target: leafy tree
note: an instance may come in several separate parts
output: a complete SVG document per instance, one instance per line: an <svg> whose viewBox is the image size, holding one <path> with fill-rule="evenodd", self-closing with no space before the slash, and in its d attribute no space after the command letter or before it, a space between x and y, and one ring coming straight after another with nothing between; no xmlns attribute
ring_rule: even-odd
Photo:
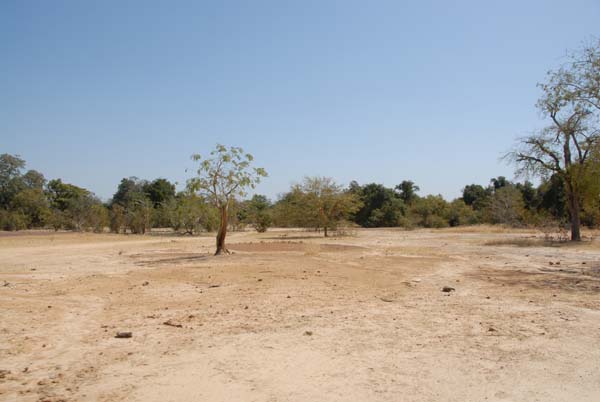
<svg viewBox="0 0 600 402"><path fill-rule="evenodd" d="M126 223L133 234L145 234L151 227L151 223L153 211L153 203L146 197L144 193L131 193L127 198L127 203L125 206Z"/></svg>
<svg viewBox="0 0 600 402"><path fill-rule="evenodd" d="M131 199L138 199L146 197L146 193L145 189L149 184L147 181L138 179L137 177L130 177L128 178L123 178L120 183L118 187L117 191L113 196L111 204L118 204L124 207L128 204Z"/></svg>
<svg viewBox="0 0 600 402"><path fill-rule="evenodd" d="M476 213L471 206L467 205L460 199L455 199L448 205L447 212L447 219L449 226L453 227L463 225L470 225L478 223L478 218Z"/></svg>
<svg viewBox="0 0 600 402"><path fill-rule="evenodd" d="M122 205L114 203L110 208L110 228L111 232L117 233L126 232L127 221L125 208Z"/></svg>
<svg viewBox="0 0 600 402"><path fill-rule="evenodd" d="M463 199L465 204L471 206L476 210L481 210L485 208L488 200L491 194L491 190L487 189L480 185L476 184L466 185L463 191Z"/></svg>
<svg viewBox="0 0 600 402"><path fill-rule="evenodd" d="M73 198L69 199L67 208L64 212L68 223L67 228L79 231L93 230L97 232L102 232L104 228L109 225L109 215L107 210L100 200L86 190L86 194L80 197Z"/></svg>
<svg viewBox="0 0 600 402"><path fill-rule="evenodd" d="M64 183L61 179L55 179L48 182L46 194L51 206L54 210L49 218L52 227L56 230L63 228L79 231L88 230L92 230L100 232L110 223L109 214L102 202L91 192L83 188L68 183Z"/></svg>
<svg viewBox="0 0 600 402"><path fill-rule="evenodd" d="M596 226L600 225L600 144L593 151L588 161L588 167L582 181L583 205L584 217L585 223L591 226Z"/></svg>
<svg viewBox="0 0 600 402"><path fill-rule="evenodd" d="M405 204L395 191L380 184L371 183L361 187L355 182L350 185L349 192L358 195L362 203L360 209L355 213L353 218L356 223L364 227L393 227L399 225L405 213Z"/></svg>
<svg viewBox="0 0 600 402"><path fill-rule="evenodd" d="M110 214L108 208L100 202L94 202L90 207L87 216L86 229L91 230L97 233L102 233L106 227L110 225Z"/></svg>
<svg viewBox="0 0 600 402"><path fill-rule="evenodd" d="M10 231L15 231L19 230L26 229L29 221L28 217L21 211L13 211L2 209L0 209L0 229Z"/></svg>
<svg viewBox="0 0 600 402"><path fill-rule="evenodd" d="M131 177L122 179L111 201L110 205L114 210L113 223L120 220L122 211L124 217L125 225L132 233L139 234L144 234L151 229L153 217L157 214L154 209L154 204L150 199L146 190L152 185L147 180L141 180L136 177ZM123 210L113 208L118 204ZM114 230L116 225L112 225ZM159 183L157 187L162 186Z"/></svg>
<svg viewBox="0 0 600 402"><path fill-rule="evenodd" d="M279 227L291 227L296 225L299 226L309 227L310 226L298 225L298 222L302 219L301 212L301 205L298 203L301 197L293 191L281 194L277 202L273 205L272 212L274 224Z"/></svg>
<svg viewBox="0 0 600 402"><path fill-rule="evenodd" d="M188 192L177 193L176 198L170 201L171 207L169 206L171 227L176 231L183 229L185 233L190 234L198 233L203 230L212 231L217 228L219 219L218 212L213 206L209 204L201 197L196 194Z"/></svg>
<svg viewBox="0 0 600 402"><path fill-rule="evenodd" d="M34 170L29 170L22 176L22 180L24 187L30 189L43 190L46 183L46 180L42 173Z"/></svg>
<svg viewBox="0 0 600 402"><path fill-rule="evenodd" d="M600 42L573 55L572 63L550 73L547 82L539 85L543 93L537 104L538 109L549 118L551 124L536 134L521 139L520 144L509 156L517 163L520 173L538 175L544 177L555 175L564 182L571 225L571 241L581 241L580 224L580 216L582 200L582 183L587 173L589 153L600 143L600 132L593 126L597 119L600 108Z"/></svg>
<svg viewBox="0 0 600 402"><path fill-rule="evenodd" d="M0 183L4 184L12 179L12 178L20 176L21 170L25 167L26 163L24 160L17 155L11 155L6 153L0 155Z"/></svg>
<svg viewBox="0 0 600 402"><path fill-rule="evenodd" d="M552 175L541 183L537 190L540 198L540 202L538 210L549 214L554 218L560 221L564 220L568 217L566 197L566 192L564 182L558 175Z"/></svg>
<svg viewBox="0 0 600 402"><path fill-rule="evenodd" d="M56 231L70 226L70 221L66 213L57 209L50 209L50 213L46 220L47 225L52 228Z"/></svg>
<svg viewBox="0 0 600 402"><path fill-rule="evenodd" d="M490 181L493 187L494 191L495 191L512 184L503 176L499 176L496 178L492 178Z"/></svg>
<svg viewBox="0 0 600 402"><path fill-rule="evenodd" d="M50 214L50 210L49 205L44 193L41 189L25 189L15 195L11 203L12 210L19 212L25 217L24 222L28 228L41 227L45 224Z"/></svg>
<svg viewBox="0 0 600 402"><path fill-rule="evenodd" d="M410 214L413 220L417 225L429 228L437 228L446 227L449 225L447 217L448 213L448 204L441 195L433 196L435 195L428 195L428 196L420 198L413 203L410 208Z"/></svg>
<svg viewBox="0 0 600 402"><path fill-rule="evenodd" d="M537 190L530 181L526 181L523 183L516 183L515 185L516 189L520 191L523 198L524 203L524 207L529 211L533 211L538 208L540 203L539 194Z"/></svg>
<svg viewBox="0 0 600 402"><path fill-rule="evenodd" d="M272 225L272 218L270 210L271 206L271 203L266 196L255 194L250 200L246 202L245 208L247 216L245 220L249 223L253 225L257 232L265 232Z"/></svg>
<svg viewBox="0 0 600 402"><path fill-rule="evenodd" d="M347 219L360 208L361 204L360 198L355 194L349 191L345 191L330 178L324 177L306 177L301 184L294 185L286 197L287 201L287 208L289 215L293 217L293 221L298 225L304 227L312 227L316 229L323 228L325 237L328 237L328 229L336 229L338 224L342 221Z"/></svg>
<svg viewBox="0 0 600 402"><path fill-rule="evenodd" d="M406 207L403 201L399 198L395 197L391 197L384 202L380 208L372 210L367 223L369 227L390 227L401 226L405 221Z"/></svg>
<svg viewBox="0 0 600 402"><path fill-rule="evenodd" d="M158 208L162 204L166 202L175 197L175 185L170 182L166 179L162 178L157 178L151 182L144 185L143 188L144 191L152 202L155 208Z"/></svg>
<svg viewBox="0 0 600 402"><path fill-rule="evenodd" d="M83 198L90 196L90 192L83 188L67 183L63 183L61 179L55 179L48 182L47 189L47 195L52 207L61 211L65 212L68 208L73 207Z"/></svg>
<svg viewBox="0 0 600 402"><path fill-rule="evenodd" d="M228 219L228 230L235 231L243 231L248 223L249 216L246 207L247 201L241 201L234 197L231 201L229 206Z"/></svg>
<svg viewBox="0 0 600 402"><path fill-rule="evenodd" d="M21 180L21 172L25 165L25 161L16 155L2 154L0 157L0 207L5 209L9 208L13 197L20 191L23 189L23 184Z"/></svg>
<svg viewBox="0 0 600 402"><path fill-rule="evenodd" d="M225 245L225 241L227 230L229 208L235 196L244 197L248 188L254 188L259 183L261 178L267 176L266 171L262 168L251 167L253 156L244 152L242 148L236 147L228 147L218 144L207 159L198 154L193 154L192 159L200 163L197 173L198 176L188 181L188 187L191 191L198 192L208 200L220 211L220 223L216 241L216 250L215 255L229 253Z"/></svg>
<svg viewBox="0 0 600 402"><path fill-rule="evenodd" d="M395 187L400 193L400 197L404 202L404 203L408 205L412 204L414 200L418 198L418 195L416 194L420 189L413 181L405 180Z"/></svg>

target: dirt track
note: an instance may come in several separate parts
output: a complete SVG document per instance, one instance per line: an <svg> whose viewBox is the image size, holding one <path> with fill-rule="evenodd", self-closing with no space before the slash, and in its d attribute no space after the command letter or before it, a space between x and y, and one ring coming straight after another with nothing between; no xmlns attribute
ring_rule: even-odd
<svg viewBox="0 0 600 402"><path fill-rule="evenodd" d="M530 238L532 233L483 230L450 231L361 230L353 237L323 239L307 232L232 233L228 240L234 256L211 257L213 238L198 238L71 234L0 237L0 401L547 401L600 401L600 240L578 246L544 247L519 247L501 244L504 240ZM116 331L133 331L131 339L115 339ZM455 291L441 292L443 286L451 286Z"/></svg>

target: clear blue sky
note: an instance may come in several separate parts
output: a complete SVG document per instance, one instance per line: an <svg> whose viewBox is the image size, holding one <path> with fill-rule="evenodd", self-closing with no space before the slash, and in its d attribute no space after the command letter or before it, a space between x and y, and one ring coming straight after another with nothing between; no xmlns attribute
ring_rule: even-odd
<svg viewBox="0 0 600 402"><path fill-rule="evenodd" d="M0 152L20 154L32 168L87 188L105 199L113 194L121 177L166 178L183 183L190 175L191 153L205 153L217 143L239 146L254 154L257 163L271 174L257 190L272 197L306 175L329 175L345 185L352 180L394 185L407 178L419 184L423 194L440 193L449 198L458 196L464 184L483 183L497 175L513 176L513 169L498 159L520 136L544 125L534 106L539 93L535 83L544 79L546 71L564 61L565 52L600 34L600 4L599 0L479 1L320 1L56 1L5 0L0 3Z"/></svg>

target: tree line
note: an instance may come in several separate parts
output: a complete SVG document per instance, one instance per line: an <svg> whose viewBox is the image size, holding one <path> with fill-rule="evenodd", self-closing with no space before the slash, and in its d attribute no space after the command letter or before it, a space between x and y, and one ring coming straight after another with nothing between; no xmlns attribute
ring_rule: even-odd
<svg viewBox="0 0 600 402"><path fill-rule="evenodd" d="M392 187L372 183L361 185L353 180L347 188L326 177L306 177L272 202L261 194L246 200L246 190L254 188L267 173L264 169L252 167L253 157L239 148L219 145L204 158L197 154L191 157L199 165L195 176L188 180L185 190L177 192L174 184L163 178L148 181L133 177L123 178L111 200L104 203L89 190L55 179L47 181L43 174L34 170L25 170L25 161L16 155L0 154L0 229L7 230L48 227L58 229L101 232L107 228L116 233L145 233L152 228L171 228L179 232L193 234L203 231L217 231L217 254L226 253L225 240L227 230L236 230L250 225L262 232L272 225L304 227L322 231L325 237L333 230L350 225L365 227L420 227L435 228L486 223L516 226L569 226L572 240L581 240L580 226L599 227L600 218L600 40L571 53L568 62L556 70L549 71L546 82L539 84L542 94L536 106L549 123L543 129L518 140L515 148L504 157L516 165L518 175L539 177L541 183L536 187L530 181L512 182L501 176L491 179L489 183L465 185L461 197L449 202L440 195L419 196L419 186L407 179Z"/></svg>
<svg viewBox="0 0 600 402"><path fill-rule="evenodd" d="M245 200L234 197L229 198L227 225L233 231L251 227L262 233L272 226L285 227L301 227L322 231L325 236L341 227L358 226L368 228L382 227L437 228L482 224L500 224L518 227L547 225L568 226L570 219L569 200L565 182L557 175L552 175L537 186L528 181L513 182L501 176L492 179L487 184L469 184L463 188L461 197L448 202L440 195L419 195L420 187L408 179L391 188L379 183L360 184L353 180L347 188L326 177L306 177L302 182L293 185L274 202L263 195L256 194ZM170 228L183 234L218 231L221 220L219 207L197 191L191 181L184 191L176 191L175 184L164 178L144 180L135 177L123 178L109 201L103 202L87 189L55 179L47 181L42 173L32 170L25 170L25 161L15 155L3 154L0 158L0 227L4 230L18 230L36 228L48 228L65 230L144 234L153 228ZM584 181L580 218L583 225L594 228L600 225L600 185L597 179L600 172L600 158L595 155L598 160Z"/></svg>

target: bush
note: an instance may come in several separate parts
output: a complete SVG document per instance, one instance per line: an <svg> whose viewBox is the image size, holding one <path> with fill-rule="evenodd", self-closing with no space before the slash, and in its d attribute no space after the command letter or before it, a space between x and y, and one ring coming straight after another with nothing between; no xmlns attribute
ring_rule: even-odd
<svg viewBox="0 0 600 402"><path fill-rule="evenodd" d="M188 234L196 234L204 230L209 232L217 229L219 222L219 218L218 211L212 206L206 203L204 199L194 194L180 193L173 202L170 203L168 208L169 212L169 217L170 225L176 232L182 229Z"/></svg>
<svg viewBox="0 0 600 402"><path fill-rule="evenodd" d="M97 233L102 233L106 227L110 225L110 216L108 210L105 206L100 204L95 204L97 205L92 205L87 216L86 222L85 224L86 228L90 229Z"/></svg>
<svg viewBox="0 0 600 402"><path fill-rule="evenodd" d="M272 223L272 219L269 213L267 212L260 212L255 215L254 219L254 223L253 225L257 232L262 233L266 232L269 227L270 227Z"/></svg>
<svg viewBox="0 0 600 402"><path fill-rule="evenodd" d="M125 232L126 218L125 213L125 209L121 205L117 204L113 204L110 211L110 231L114 233L120 233L121 231Z"/></svg>
<svg viewBox="0 0 600 402"><path fill-rule="evenodd" d="M497 224L503 224L513 226L521 226L525 219L525 211L523 198L521 192L512 186L506 186L497 190L491 199L489 207L489 213L492 223Z"/></svg>
<svg viewBox="0 0 600 402"><path fill-rule="evenodd" d="M14 211L0 210L0 226L3 230L12 231L25 230L29 224L28 217L23 213L19 211Z"/></svg>
<svg viewBox="0 0 600 402"><path fill-rule="evenodd" d="M442 217L437 215L428 215L424 222L424 226L427 228L441 228L448 227L448 221Z"/></svg>
<svg viewBox="0 0 600 402"><path fill-rule="evenodd" d="M47 219L47 225L57 231L61 229L65 228L69 226L69 219L62 211L53 209L50 213Z"/></svg>
<svg viewBox="0 0 600 402"><path fill-rule="evenodd" d="M449 204L449 208L447 214L447 219L449 226L453 227L463 225L471 225L479 223L479 219L477 214L472 207L467 205L460 199L456 199Z"/></svg>

